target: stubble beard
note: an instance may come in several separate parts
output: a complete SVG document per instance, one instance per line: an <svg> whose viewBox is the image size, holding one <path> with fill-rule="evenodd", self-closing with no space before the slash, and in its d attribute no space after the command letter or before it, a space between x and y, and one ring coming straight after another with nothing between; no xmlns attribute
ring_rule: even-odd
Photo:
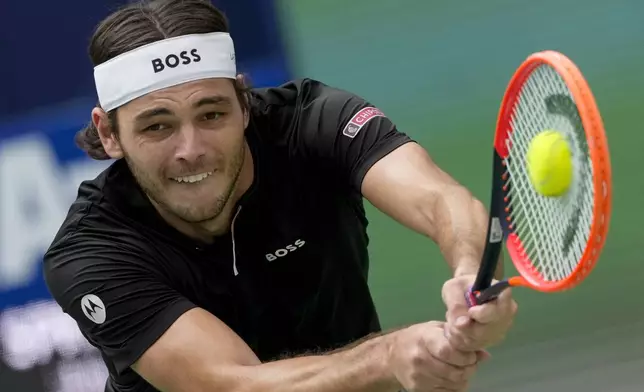
<svg viewBox="0 0 644 392"><path fill-rule="evenodd" d="M170 206L163 196L164 192L163 187L146 172L140 169L126 153L124 157L136 181L142 190L151 200L157 206L181 221L194 225L205 225L216 220L224 210L235 190L245 161L246 143L243 142L240 149L231 162L230 167L230 172L229 183L225 190L218 196L213 204L197 211L189 206L182 205Z"/></svg>

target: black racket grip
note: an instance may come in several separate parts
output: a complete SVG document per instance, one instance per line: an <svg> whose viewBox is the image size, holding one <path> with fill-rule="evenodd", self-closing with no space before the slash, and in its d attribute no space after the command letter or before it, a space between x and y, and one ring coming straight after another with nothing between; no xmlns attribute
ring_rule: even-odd
<svg viewBox="0 0 644 392"><path fill-rule="evenodd" d="M503 280L481 291L475 291L471 289L467 292L465 296L468 307L479 305L489 302L497 298L505 289L510 287L509 281Z"/></svg>

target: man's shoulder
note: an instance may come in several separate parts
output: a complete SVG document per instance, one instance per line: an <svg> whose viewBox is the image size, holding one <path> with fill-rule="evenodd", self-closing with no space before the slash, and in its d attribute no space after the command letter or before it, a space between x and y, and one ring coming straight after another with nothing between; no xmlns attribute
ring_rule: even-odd
<svg viewBox="0 0 644 392"><path fill-rule="evenodd" d="M284 104L290 102L299 94L318 85L325 85L324 83L318 80L309 78L296 78L284 82L278 85L272 86L255 87L250 90L252 97L267 104Z"/></svg>
<svg viewBox="0 0 644 392"><path fill-rule="evenodd" d="M254 108L264 111L273 110L283 108L294 108L301 109L305 106L319 102L322 103L330 99L338 99L343 100L353 97L358 97L356 94L338 87L328 84L320 80L311 78L298 78L286 82L278 86L255 88L251 89L251 95L253 99Z"/></svg>
<svg viewBox="0 0 644 392"><path fill-rule="evenodd" d="M125 215L119 210L113 194L116 187L124 186L122 179L123 163L115 162L102 171L94 178L86 180L80 183L75 199L71 204L48 250L49 253L54 249L66 246L68 242L81 238L85 241L91 240L91 244L108 246L114 241L137 237L137 231L128 224Z"/></svg>
<svg viewBox="0 0 644 392"><path fill-rule="evenodd" d="M87 203L75 212L71 212L56 234L53 240L43 255L43 269L45 277L73 275L83 269L87 272L105 274L106 278L113 272L123 268L150 269L158 256L147 239L131 226L101 211L101 206L93 203Z"/></svg>
<svg viewBox="0 0 644 392"><path fill-rule="evenodd" d="M315 79L306 78L292 80L275 87L266 87L251 90L251 102L253 122L263 136L265 141L274 140L280 145L292 140L299 140L299 137L293 138L292 133L305 134L314 138L322 127L326 130L337 129L345 125L349 117L368 105L368 102L356 94Z"/></svg>

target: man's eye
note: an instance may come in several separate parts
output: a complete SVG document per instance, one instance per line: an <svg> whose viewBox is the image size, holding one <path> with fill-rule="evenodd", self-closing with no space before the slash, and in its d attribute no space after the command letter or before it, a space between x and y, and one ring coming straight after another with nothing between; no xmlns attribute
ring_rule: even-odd
<svg viewBox="0 0 644 392"><path fill-rule="evenodd" d="M204 115L204 119L207 120L215 120L220 118L223 114L224 113L218 112L209 112Z"/></svg>
<svg viewBox="0 0 644 392"><path fill-rule="evenodd" d="M165 126L161 124L154 124L145 128L144 131L159 131L165 129Z"/></svg>

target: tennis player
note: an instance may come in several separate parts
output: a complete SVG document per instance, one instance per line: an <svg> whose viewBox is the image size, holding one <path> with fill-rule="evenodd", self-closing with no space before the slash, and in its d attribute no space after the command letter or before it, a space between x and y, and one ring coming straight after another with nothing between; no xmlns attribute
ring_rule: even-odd
<svg viewBox="0 0 644 392"><path fill-rule="evenodd" d="M130 4L108 16L97 28L90 46L99 105L91 111L91 123L77 135L77 143L94 159L114 159L113 164L93 180L83 182L62 226L44 257L44 276L54 298L75 321L88 341L100 350L110 374L105 390L110 392L289 391L464 391L488 347L499 343L511 324L517 306L507 290L497 301L468 309L463 295L473 281L484 244L486 212L482 204L432 162L426 151L399 130L378 108L354 94L308 79L295 80L273 88L249 89L236 69L234 44L224 15L205 0L155 0ZM368 242L363 197L407 227L432 239L440 248L454 275L443 286L447 322L431 321L383 333L368 285Z"/></svg>

